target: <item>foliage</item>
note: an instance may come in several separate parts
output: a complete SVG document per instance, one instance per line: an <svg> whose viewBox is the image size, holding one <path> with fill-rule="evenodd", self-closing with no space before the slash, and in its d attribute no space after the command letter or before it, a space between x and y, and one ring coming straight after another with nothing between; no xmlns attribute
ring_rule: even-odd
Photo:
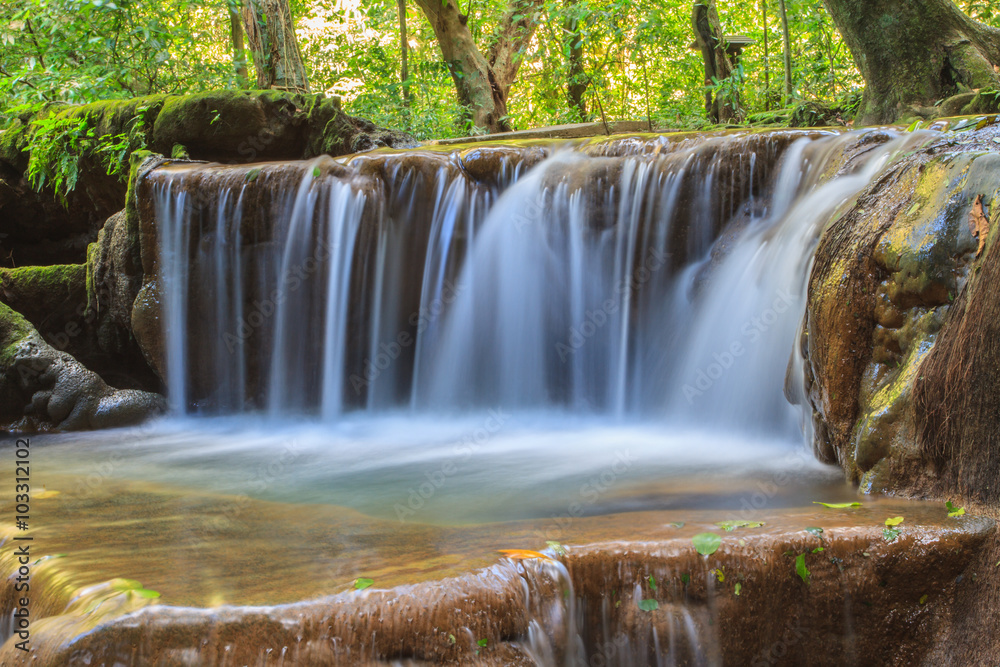
<svg viewBox="0 0 1000 667"><path fill-rule="evenodd" d="M99 135L86 116L67 113L41 111L30 123L28 146L30 153L27 172L29 182L37 191L49 185L65 206L67 195L75 188L79 175L81 158L92 157L99 161L108 175L123 176L128 154L146 147L143 109L139 108L139 113L129 121L124 133Z"/></svg>
<svg viewBox="0 0 1000 667"><path fill-rule="evenodd" d="M699 554L707 556L714 554L721 545L721 537L714 533L701 533L692 537L692 542Z"/></svg>
<svg viewBox="0 0 1000 667"><path fill-rule="evenodd" d="M795 571L805 584L810 584L810 579L811 573L807 566L805 560L807 555L803 553L798 555L795 560Z"/></svg>
<svg viewBox="0 0 1000 667"><path fill-rule="evenodd" d="M950 501L946 501L946 509L949 518L953 518L965 515L965 508L956 506Z"/></svg>
<svg viewBox="0 0 1000 667"><path fill-rule="evenodd" d="M246 61L246 53L232 53L228 5L236 0L138 2L134 0L13 0L0 4L0 112L10 113L21 104L58 101L75 103L152 94L239 88L247 83L236 74ZM543 0L537 30L525 53L507 105L511 124L517 129L570 122L648 118L659 127L689 128L704 125L703 68L699 51L692 49L691 2L664 3L653 0ZM385 126L409 130L420 139L472 134L468 111L457 103L454 84L429 23L414 2L407 3L409 81L410 99L404 101L396 1L387 0L291 0L297 31L313 90L343 97L345 110ZM735 76L712 84L717 89L736 88L750 122L787 123L797 109L802 123L849 122L859 103L862 81L821 0L787 0L794 87L792 100L782 100L782 40L776 0L759 0L749 3L717 3L725 34L743 34L756 41L745 49ZM483 0L461 4L472 36L484 52L491 44L511 0ZM987 23L1000 20L994 0L960 0L961 8ZM584 113L568 100L569 80L586 84ZM67 124L45 129L55 143L72 140L75 129ZM818 108L835 110L832 117L809 116Z"/></svg>
<svg viewBox="0 0 1000 667"><path fill-rule="evenodd" d="M188 91L238 87L228 43L228 15L225 3L204 3L193 0L164 0L160 2L137 2L133 0L16 0L0 3L0 107L6 110L20 103L51 101L84 102L113 98L127 98L162 92Z"/></svg>

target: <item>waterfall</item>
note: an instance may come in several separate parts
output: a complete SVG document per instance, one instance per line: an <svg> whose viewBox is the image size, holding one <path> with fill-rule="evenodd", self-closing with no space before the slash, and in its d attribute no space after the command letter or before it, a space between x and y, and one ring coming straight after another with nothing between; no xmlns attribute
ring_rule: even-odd
<svg viewBox="0 0 1000 667"><path fill-rule="evenodd" d="M790 404L798 371L786 374L800 329L813 246L825 224L918 136L875 130L855 133L785 131L691 138L684 135L540 147L374 153L340 163L324 157L310 162L239 166L176 164L151 173L164 300L166 372L172 406L179 412L264 412L276 417L307 415L329 420L346 411L412 410L437 413L492 406L622 417L632 415L785 436L800 429L799 411Z"/></svg>

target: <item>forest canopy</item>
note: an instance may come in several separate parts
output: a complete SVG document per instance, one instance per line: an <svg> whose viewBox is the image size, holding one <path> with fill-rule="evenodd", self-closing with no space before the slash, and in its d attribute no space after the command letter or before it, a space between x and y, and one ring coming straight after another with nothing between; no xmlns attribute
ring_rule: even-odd
<svg viewBox="0 0 1000 667"><path fill-rule="evenodd" d="M740 36L747 45L727 78L706 82L704 62L692 26L692 3L645 0L454 0L415 2L391 0L281 0L290 12L288 29L298 47L309 91L341 97L345 111L383 126L407 130L419 138L459 136L495 128L515 129L593 120L648 120L657 127L691 128L706 124L705 95L739 89L740 121L787 120L793 110L832 109L846 118L859 106L864 80L822 0L765 0L715 3L721 28L726 36ZM155 94L259 87L261 66L250 52L254 35L247 30L248 13L278 0L164 0L152 3L130 0L16 0L0 5L0 113L56 102L78 103ZM477 93L471 81L477 67L489 69L498 109L489 123L478 117L469 102ZM465 70L450 67L442 53L452 29L466 31L480 57ZM958 7L977 20L991 24L999 18L992 2L963 0ZM273 47L280 36L262 13L257 37ZM785 86L783 14L787 19L789 90Z"/></svg>

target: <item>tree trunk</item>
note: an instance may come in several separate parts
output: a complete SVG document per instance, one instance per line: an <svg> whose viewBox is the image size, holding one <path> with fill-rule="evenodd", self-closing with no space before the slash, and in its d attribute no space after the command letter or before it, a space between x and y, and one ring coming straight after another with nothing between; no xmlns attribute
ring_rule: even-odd
<svg viewBox="0 0 1000 667"><path fill-rule="evenodd" d="M257 73L257 86L261 89L275 89L309 93L309 86L301 53L296 39L288 0L242 0L242 17L247 39Z"/></svg>
<svg viewBox="0 0 1000 667"><path fill-rule="evenodd" d="M397 0L400 43L401 55L401 65L400 74L402 90L403 104L406 108L410 106L410 92L408 68L408 42L406 16L406 0Z"/></svg>
<svg viewBox="0 0 1000 667"><path fill-rule="evenodd" d="M783 58L784 84L783 105L787 107L793 95L792 74L792 67L790 37L790 33L787 15L785 0L780 0L779 7L781 18L783 37Z"/></svg>
<svg viewBox="0 0 1000 667"><path fill-rule="evenodd" d="M567 86L567 96L570 107L576 110L581 121L587 121L587 113L585 96L589 81L585 73L584 62L584 53L579 18L576 14L575 0L570 10L574 13L567 17L564 23L564 33L566 37L566 43L568 59Z"/></svg>
<svg viewBox="0 0 1000 667"><path fill-rule="evenodd" d="M1000 64L1000 30L978 23L962 13L951 0L825 0L826 6L866 82L866 87L856 123L861 124L891 123L918 107L927 107L962 90L1000 86L1000 80L994 67Z"/></svg>
<svg viewBox="0 0 1000 667"><path fill-rule="evenodd" d="M507 98L525 50L537 25L537 14L544 0L513 0L493 37L493 43L488 55L480 52L467 25L468 17L462 14L455 0L417 0L418 5L427 17L435 33L443 57L451 72L460 103L469 110L473 124L489 132L507 131L511 129L507 116Z"/></svg>
<svg viewBox="0 0 1000 667"><path fill-rule="evenodd" d="M763 53L764 75L764 91L765 111L770 111L770 82L768 29L767 0L761 0L761 5L763 28Z"/></svg>
<svg viewBox="0 0 1000 667"><path fill-rule="evenodd" d="M248 73L246 65L245 49L244 44L244 34L241 22L241 17L237 5L231 2L228 6L230 21L232 50L233 50L234 69L242 86L246 86L248 82Z"/></svg>
<svg viewBox="0 0 1000 667"><path fill-rule="evenodd" d="M720 22L713 0L695 0L692 16L692 22L698 46L701 51L705 66L705 93L706 111L709 119L716 123L738 121L741 115L739 92L733 81L727 81L733 74L734 66L727 53Z"/></svg>

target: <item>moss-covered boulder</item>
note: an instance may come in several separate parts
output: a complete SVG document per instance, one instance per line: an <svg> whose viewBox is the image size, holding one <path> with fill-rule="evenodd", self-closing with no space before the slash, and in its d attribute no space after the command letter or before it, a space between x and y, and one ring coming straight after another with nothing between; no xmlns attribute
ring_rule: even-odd
<svg viewBox="0 0 1000 667"><path fill-rule="evenodd" d="M188 95L160 95L79 105L52 105L36 116L12 119L0 134L0 241L0 267L34 264L83 263L88 243L93 243L108 217L123 208L131 153L150 148L165 155L230 163L307 158L326 153L337 156L384 146L399 147L417 145L410 135L381 128L343 113L338 99L276 91L217 91ZM27 177L33 170L46 181L37 192Z"/></svg>
<svg viewBox="0 0 1000 667"><path fill-rule="evenodd" d="M28 321L6 305L0 304L0 416L0 424L20 430L69 430L109 428L136 423L163 411L165 404L162 396L145 391L114 389L70 355L49 345Z"/></svg>
<svg viewBox="0 0 1000 667"><path fill-rule="evenodd" d="M1000 203L1000 156L995 149L1000 133L995 126L963 136L961 143L948 134L903 159L872 184L849 211L830 225L820 241L810 282L806 322L806 382L815 417L817 450L824 459L839 462L865 491L937 496L971 492L974 485L961 483L961 471L985 452L1000 450L987 428L953 448L949 428L966 420L959 408L942 415L934 405L957 405L958 397L999 396L994 383L985 378L945 372L939 359L953 357L960 338L965 361L996 346L989 337L950 324L956 302L968 311L983 300L1000 305L994 281L988 289L978 276L983 259L976 259L978 243L969 226L969 215L977 196L984 195L987 213ZM994 479L977 485L1000 498L1000 455L989 465Z"/></svg>

